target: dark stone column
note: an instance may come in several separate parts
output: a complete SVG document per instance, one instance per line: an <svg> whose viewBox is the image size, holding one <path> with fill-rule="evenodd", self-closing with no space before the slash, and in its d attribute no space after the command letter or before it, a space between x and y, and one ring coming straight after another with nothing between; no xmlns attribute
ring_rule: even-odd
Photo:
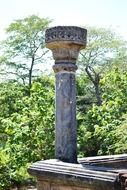
<svg viewBox="0 0 127 190"><path fill-rule="evenodd" d="M85 47L86 34L86 30L82 28L76 27L63 27L59 26L57 27L51 28L46 31L46 44L47 48L51 49L53 53L53 56L55 60L55 64L53 67L54 71L56 75L56 133L55 131L56 136L55 147L56 159L58 159L65 162L76 163L77 163L77 147L76 143L77 139L76 118L76 100L75 77L75 71L77 70L76 61L78 54L80 50L81 49Z"/></svg>
<svg viewBox="0 0 127 190"><path fill-rule="evenodd" d="M55 148L56 154L56 158L66 162L71 162L76 163L77 161L76 138L76 112L76 98L75 79L75 74L74 72L70 72L68 71L68 67L69 66L65 65L66 70L65 72L63 71L56 73L56 134L56 150ZM73 66L74 68L75 71L75 66Z"/></svg>

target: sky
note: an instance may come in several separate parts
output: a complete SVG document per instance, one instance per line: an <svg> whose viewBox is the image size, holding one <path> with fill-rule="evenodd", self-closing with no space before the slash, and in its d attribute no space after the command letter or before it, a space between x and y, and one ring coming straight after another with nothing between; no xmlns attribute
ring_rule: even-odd
<svg viewBox="0 0 127 190"><path fill-rule="evenodd" d="M104 27L108 28L110 27L112 28L121 35L127 40L127 0L0 0L0 40L1 40L6 37L5 36L5 31L4 29L12 22L17 19L21 19L31 15L34 14L44 18L49 18L53 20L51 26L64 25L87 26L87 25L92 26Z"/></svg>
<svg viewBox="0 0 127 190"><path fill-rule="evenodd" d="M43 18L48 18L52 19L51 27L52 26L65 25L82 26L87 28L87 26L93 26L109 28L109 27L113 29L126 40L127 40L127 0L0 0L0 41L6 38L5 32L5 28L7 28L13 21L18 19L22 19L31 15L34 14ZM49 68L49 64L42 68L50 69Z"/></svg>
<svg viewBox="0 0 127 190"><path fill-rule="evenodd" d="M63 25L69 25L84 26L91 25L89 26L107 27L111 27L117 31L123 36L127 39L127 0L0 0L0 40L4 38L5 31L4 29L12 22L17 19L19 19L35 14L41 17L45 18L49 18L53 20L52 25L51 23L52 26Z"/></svg>

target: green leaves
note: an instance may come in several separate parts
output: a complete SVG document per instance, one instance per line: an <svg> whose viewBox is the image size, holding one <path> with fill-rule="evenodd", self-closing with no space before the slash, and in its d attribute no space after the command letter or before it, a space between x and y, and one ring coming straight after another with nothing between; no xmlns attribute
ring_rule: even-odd
<svg viewBox="0 0 127 190"><path fill-rule="evenodd" d="M79 138L78 137L79 147L78 145L79 151L79 155L86 156L93 156L99 154L99 155L125 153L127 150L127 145L126 147L127 141L126 137L127 135L126 125L127 103L127 78L126 69L125 71L121 70L121 68L114 67L111 71L107 72L100 82L102 90L102 94L103 102L101 106L98 106L94 104L90 107L88 111L81 114L77 114L81 117L79 117L80 125L78 128Z"/></svg>
<svg viewBox="0 0 127 190"><path fill-rule="evenodd" d="M48 159L54 157L54 96L53 83L52 78L45 76L41 78L38 78L38 80L34 81L33 85L31 89L31 97L27 96L27 92L25 87L16 83L12 82L3 84L1 84L0 92L1 96L1 104L0 118L1 130L0 130L2 138L0 140L0 153L4 155L3 151L6 153L0 164L2 168L1 167L2 174L0 171L0 179L5 180L0 183L0 188L3 189L10 184L13 184L14 181L19 183L31 177L27 173L27 167L33 162L43 159ZM3 136L7 137L4 140ZM4 174L7 172L7 175Z"/></svg>
<svg viewBox="0 0 127 190"><path fill-rule="evenodd" d="M45 43L44 39L45 31L48 27L48 26L51 21L47 18L41 18L35 15L33 15L23 19L17 20L10 24L8 28L6 29L7 33L7 39L1 43L1 48L3 52L3 56L0 59L1 64L5 63L7 67L8 68L4 69L5 74L7 72L11 74L13 73L14 76L10 76L25 84L29 83L29 87L31 88L33 72L34 65L37 64L44 62L44 56L46 55L47 51L45 47ZM12 62L14 67L10 67Z"/></svg>
<svg viewBox="0 0 127 190"><path fill-rule="evenodd" d="M95 67L95 65L103 66L103 64L105 64L114 57L120 53L123 47L125 48L126 46L126 42L123 41L115 32L110 29L101 28L93 27L88 27L88 37L86 49L81 53L82 56L79 63L83 70L83 67L81 66L90 65Z"/></svg>

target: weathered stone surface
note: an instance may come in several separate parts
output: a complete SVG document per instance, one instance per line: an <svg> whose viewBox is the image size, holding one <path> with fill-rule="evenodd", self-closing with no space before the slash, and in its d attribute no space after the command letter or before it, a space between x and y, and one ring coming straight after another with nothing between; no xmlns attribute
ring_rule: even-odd
<svg viewBox="0 0 127 190"><path fill-rule="evenodd" d="M77 134L76 123L76 98L75 79L75 74L73 73L68 73L64 72L66 73L57 73L56 76L56 132L55 130L56 138L56 150L55 148L56 154L56 158L66 162L70 162L75 163L77 162L77 147L76 138Z"/></svg>
<svg viewBox="0 0 127 190"><path fill-rule="evenodd" d="M58 160L52 160L40 161L33 164L29 169L29 173L36 176L38 181L38 190L50 190L54 189L61 190L65 189L70 190L122 190L126 190L127 186L127 168L126 164L127 160L127 154L123 155L105 156L90 157L84 158L84 162L83 159L78 160L80 164L74 164L62 162ZM116 168L112 167L117 161L117 165L121 164L121 161L125 163L125 169L124 167L120 167ZM96 165L97 161L99 163L105 162L106 163L107 162L106 166L101 165L97 166ZM109 160L110 162L108 167L108 164ZM110 165L111 163L112 161L112 166Z"/></svg>
<svg viewBox="0 0 127 190"><path fill-rule="evenodd" d="M68 41L70 43L80 44L84 46L86 44L86 40L87 30L83 28L74 26L56 26L58 27L54 27L47 29L45 37L45 41L47 45L47 47L49 43L58 41ZM53 44L54 47L54 43Z"/></svg>
<svg viewBox="0 0 127 190"><path fill-rule="evenodd" d="M79 160L80 162L81 163L82 163L86 165L93 166L97 166L101 168L106 167L114 170L115 168L115 171L126 170L127 168L127 154L123 154L119 155L113 155L101 156L89 157L83 158Z"/></svg>
<svg viewBox="0 0 127 190"><path fill-rule="evenodd" d="M59 27L54 27L47 30L46 33L46 47L52 50L53 54L53 58L55 59L55 64L53 67L53 69L56 74L56 125L55 129L56 129L55 133L56 138L55 147L56 159L61 159L59 160L67 162L72 163L77 163L77 147L76 143L77 139L76 118L76 101L75 72L77 69L76 62L80 49L84 48L86 44L86 37L87 33L86 29L78 27L70 26L57 26Z"/></svg>
<svg viewBox="0 0 127 190"><path fill-rule="evenodd" d="M52 50L54 60L56 61L54 62L68 62L75 63L77 59L79 52L81 49L85 48L86 44L86 40L87 30L83 28L71 26L57 26L59 27L54 27L46 30L46 47Z"/></svg>
<svg viewBox="0 0 127 190"><path fill-rule="evenodd" d="M49 185L50 183L50 189L52 189L55 183L55 188L59 187L58 188L58 190L60 190L64 187L68 189L76 190L80 189L99 190L112 190L116 189L116 190L120 189L121 184L119 182L119 173L112 170L113 171L107 171L109 170L105 168L100 171L99 171L97 167L90 168L84 164L71 164L63 162L56 160L49 160L45 161L40 161L33 164L29 171L31 174L37 176L38 182L42 187L43 185L43 181L48 182ZM40 189L42 188L38 189L41 190L44 188Z"/></svg>
<svg viewBox="0 0 127 190"><path fill-rule="evenodd" d="M53 65L53 69L55 73L60 72L65 72L63 73L68 72L70 72L71 73L76 71L77 70L77 66L75 64L71 63L66 63L68 64L64 63L59 63L61 64L56 63L58 64Z"/></svg>
<svg viewBox="0 0 127 190"><path fill-rule="evenodd" d="M51 186L49 182L45 181L38 181L37 188L37 190L51 190Z"/></svg>

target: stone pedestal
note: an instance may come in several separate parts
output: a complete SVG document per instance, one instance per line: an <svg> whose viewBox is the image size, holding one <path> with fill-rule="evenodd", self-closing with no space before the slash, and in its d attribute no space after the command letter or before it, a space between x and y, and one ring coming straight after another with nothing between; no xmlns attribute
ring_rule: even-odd
<svg viewBox="0 0 127 190"><path fill-rule="evenodd" d="M79 164L75 164L67 163L57 160L52 160L40 161L32 165L30 169L29 168L29 173L37 177L37 184L38 190L126 190L127 188L127 154L123 155L105 156L93 157L89 157L79 160Z"/></svg>
<svg viewBox="0 0 127 190"><path fill-rule="evenodd" d="M118 185L117 180L118 174L116 173L107 172L103 171L89 170L88 167L82 164L71 164L63 162L56 160L49 160L45 161L41 161L36 163L31 167L30 172L33 175L37 176L38 184L37 186L38 190L107 190L111 189L113 190L116 185Z"/></svg>

